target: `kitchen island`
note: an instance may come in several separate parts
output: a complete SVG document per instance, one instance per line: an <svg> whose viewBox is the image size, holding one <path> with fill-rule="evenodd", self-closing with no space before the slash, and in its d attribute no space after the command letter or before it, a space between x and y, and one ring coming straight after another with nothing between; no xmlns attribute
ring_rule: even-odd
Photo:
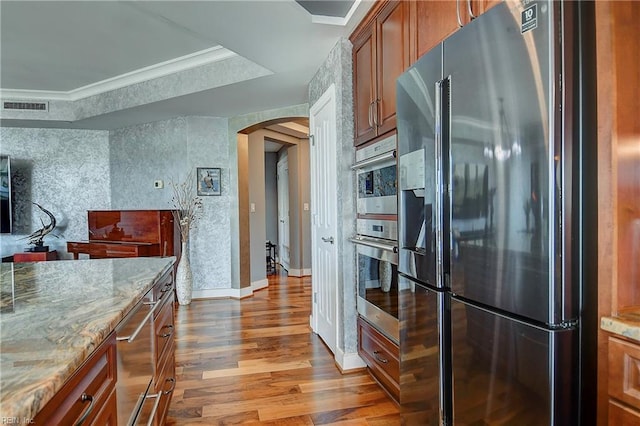
<svg viewBox="0 0 640 426"><path fill-rule="evenodd" d="M27 424L47 404L81 365L110 334L127 314L175 263L175 257L154 258L82 260L14 264L0 263L0 418L15 419Z"/></svg>

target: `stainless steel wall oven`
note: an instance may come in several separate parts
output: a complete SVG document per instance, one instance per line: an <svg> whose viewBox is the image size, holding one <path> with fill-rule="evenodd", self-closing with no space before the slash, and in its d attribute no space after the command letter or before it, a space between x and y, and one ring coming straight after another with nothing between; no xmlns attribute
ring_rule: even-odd
<svg viewBox="0 0 640 426"><path fill-rule="evenodd" d="M394 134L356 151L356 164L352 167L356 170L357 182L357 211L359 215L372 214L382 214L395 215L397 211L397 172L396 149L396 135Z"/></svg>
<svg viewBox="0 0 640 426"><path fill-rule="evenodd" d="M357 264L357 287L358 291L357 304L358 313L368 322L394 342L399 342L397 264L398 266L397 191L396 135L394 134L362 147L356 151L356 164L352 167L356 171L357 183L357 216L356 221L357 235L350 240L356 244Z"/></svg>
<svg viewBox="0 0 640 426"><path fill-rule="evenodd" d="M398 319L397 247L393 241L358 236L352 239L357 248L357 285L358 291L357 308L360 315L375 326L388 337L397 343L399 342Z"/></svg>

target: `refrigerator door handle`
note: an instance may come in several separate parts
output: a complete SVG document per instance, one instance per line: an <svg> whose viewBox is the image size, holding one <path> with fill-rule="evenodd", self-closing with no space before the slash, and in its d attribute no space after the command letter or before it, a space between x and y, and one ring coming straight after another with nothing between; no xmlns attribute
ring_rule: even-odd
<svg viewBox="0 0 640 426"><path fill-rule="evenodd" d="M444 277L450 270L448 253L450 248L449 243L450 239L449 234L448 203L450 198L447 194L450 190L448 168L449 160L449 117L450 113L449 102L450 78L448 77L436 82L435 101L435 156L436 176L435 213L436 230L435 234L436 244L436 260L437 286L449 288L449 283L444 281Z"/></svg>
<svg viewBox="0 0 640 426"><path fill-rule="evenodd" d="M440 106L441 111L440 122L440 132L439 151L440 171L439 175L441 191L439 197L440 207L438 211L440 215L441 234L442 266L442 272L445 277L449 275L451 270L451 196L452 192L451 179L451 111L451 90L452 85L451 76L447 76L441 83ZM445 288L451 288L449 282L444 282Z"/></svg>
<svg viewBox="0 0 640 426"><path fill-rule="evenodd" d="M444 282L442 282L443 270L443 251L442 220L442 155L442 105L441 101L442 95L442 86L443 80L435 82L435 145L434 156L436 189L435 194L435 222L436 264L436 286L443 287Z"/></svg>

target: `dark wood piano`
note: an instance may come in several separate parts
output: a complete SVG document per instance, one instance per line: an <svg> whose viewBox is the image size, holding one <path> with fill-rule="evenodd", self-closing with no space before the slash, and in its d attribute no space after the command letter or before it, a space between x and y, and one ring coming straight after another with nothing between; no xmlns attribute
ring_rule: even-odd
<svg viewBox="0 0 640 426"><path fill-rule="evenodd" d="M79 254L86 254L91 258L147 257L152 256L174 256L179 257L181 247L179 229L174 220L172 210L93 210L88 212L88 241L67 242L67 251L73 254L74 259L78 259Z"/></svg>

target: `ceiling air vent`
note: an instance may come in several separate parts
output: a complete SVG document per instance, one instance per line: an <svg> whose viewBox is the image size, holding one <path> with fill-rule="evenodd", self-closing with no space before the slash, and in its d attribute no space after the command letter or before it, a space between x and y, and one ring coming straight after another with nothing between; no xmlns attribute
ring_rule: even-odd
<svg viewBox="0 0 640 426"><path fill-rule="evenodd" d="M6 110L32 111L48 111L48 102L36 102L14 101L3 101L3 109Z"/></svg>

